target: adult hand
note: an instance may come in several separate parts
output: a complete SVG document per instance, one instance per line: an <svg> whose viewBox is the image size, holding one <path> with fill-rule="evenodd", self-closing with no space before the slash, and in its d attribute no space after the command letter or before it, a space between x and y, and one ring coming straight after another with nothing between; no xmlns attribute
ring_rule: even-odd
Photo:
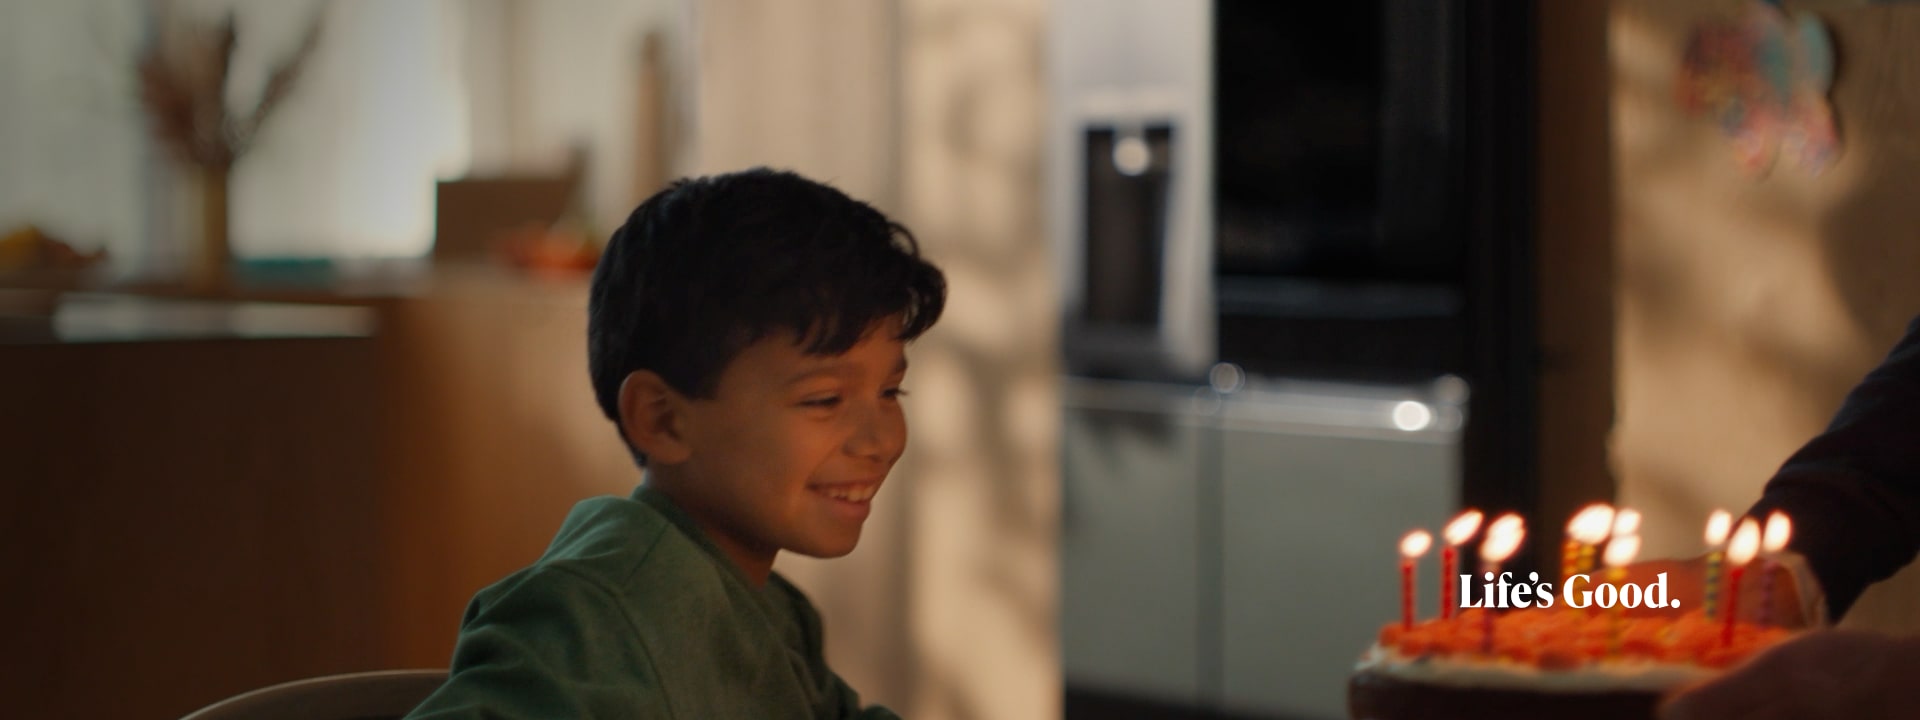
<svg viewBox="0 0 1920 720"><path fill-rule="evenodd" d="M1871 720L1914 717L1920 710L1920 666L1920 638L1891 636L1855 630L1816 630L1770 649L1724 675L1670 696L1660 709L1661 720L1783 720L1791 718L1845 718L1849 720Z"/></svg>

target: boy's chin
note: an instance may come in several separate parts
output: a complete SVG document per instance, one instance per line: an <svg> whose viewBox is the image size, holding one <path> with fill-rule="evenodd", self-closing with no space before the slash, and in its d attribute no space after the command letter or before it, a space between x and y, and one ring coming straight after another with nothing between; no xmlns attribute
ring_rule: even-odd
<svg viewBox="0 0 1920 720"><path fill-rule="evenodd" d="M819 539L809 542L802 546L788 547L787 551L818 559L831 559L843 557L851 553L857 546L860 537L856 534L849 538Z"/></svg>

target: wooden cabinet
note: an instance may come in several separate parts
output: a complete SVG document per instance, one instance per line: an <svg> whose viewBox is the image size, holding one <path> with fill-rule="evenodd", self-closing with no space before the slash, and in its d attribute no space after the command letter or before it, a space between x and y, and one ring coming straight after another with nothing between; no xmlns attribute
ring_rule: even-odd
<svg viewBox="0 0 1920 720"><path fill-rule="evenodd" d="M0 576L9 578L0 614L15 621L6 644L15 660L0 681L11 714L21 717L173 717L253 687L314 675L384 668L446 666L464 605L474 591L537 558L571 505L590 494L627 493L640 479L612 428L595 407L585 368L585 281L544 282L490 273L437 275L426 292L364 301L379 321L372 337L92 343L0 347Z"/></svg>

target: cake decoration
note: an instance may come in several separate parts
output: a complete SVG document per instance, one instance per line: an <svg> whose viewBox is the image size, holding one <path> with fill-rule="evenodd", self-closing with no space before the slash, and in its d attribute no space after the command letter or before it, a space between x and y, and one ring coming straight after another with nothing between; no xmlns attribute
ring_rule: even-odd
<svg viewBox="0 0 1920 720"><path fill-rule="evenodd" d="M1449 522L1442 534L1442 588L1438 616L1422 621L1415 616L1414 569L1434 539L1423 530L1410 531L1401 542L1402 613L1398 621L1386 624L1358 662L1348 689L1352 717L1372 719L1475 717L1651 718L1661 696L1680 686L1708 678L1793 635L1795 631L1772 624L1772 556L1783 551L1792 531L1787 516L1768 517L1765 533L1752 517L1734 525L1731 515L1717 510L1707 523L1709 578L1701 597L1681 598L1670 593L1667 572L1639 585L1627 580L1641 548L1639 512L1597 504L1583 509L1569 521L1561 556L1559 588L1528 571L1525 580L1501 569L1526 538L1525 522L1510 512L1487 524L1480 548L1480 573L1459 573L1455 566L1458 550L1476 534L1482 514L1470 509ZM1763 598L1754 611L1742 612L1739 590L1750 567L1760 568ZM1717 587L1724 566L1726 589Z"/></svg>

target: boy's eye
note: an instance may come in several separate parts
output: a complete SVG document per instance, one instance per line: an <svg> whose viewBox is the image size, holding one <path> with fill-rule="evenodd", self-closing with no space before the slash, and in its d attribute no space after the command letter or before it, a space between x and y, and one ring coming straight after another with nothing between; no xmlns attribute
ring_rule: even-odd
<svg viewBox="0 0 1920 720"><path fill-rule="evenodd" d="M905 397L910 394L904 389L895 387L884 390L882 394L884 398L895 400Z"/></svg>
<svg viewBox="0 0 1920 720"><path fill-rule="evenodd" d="M825 408L832 408L837 406L841 399L838 395L832 395L803 399L799 404L804 407Z"/></svg>

